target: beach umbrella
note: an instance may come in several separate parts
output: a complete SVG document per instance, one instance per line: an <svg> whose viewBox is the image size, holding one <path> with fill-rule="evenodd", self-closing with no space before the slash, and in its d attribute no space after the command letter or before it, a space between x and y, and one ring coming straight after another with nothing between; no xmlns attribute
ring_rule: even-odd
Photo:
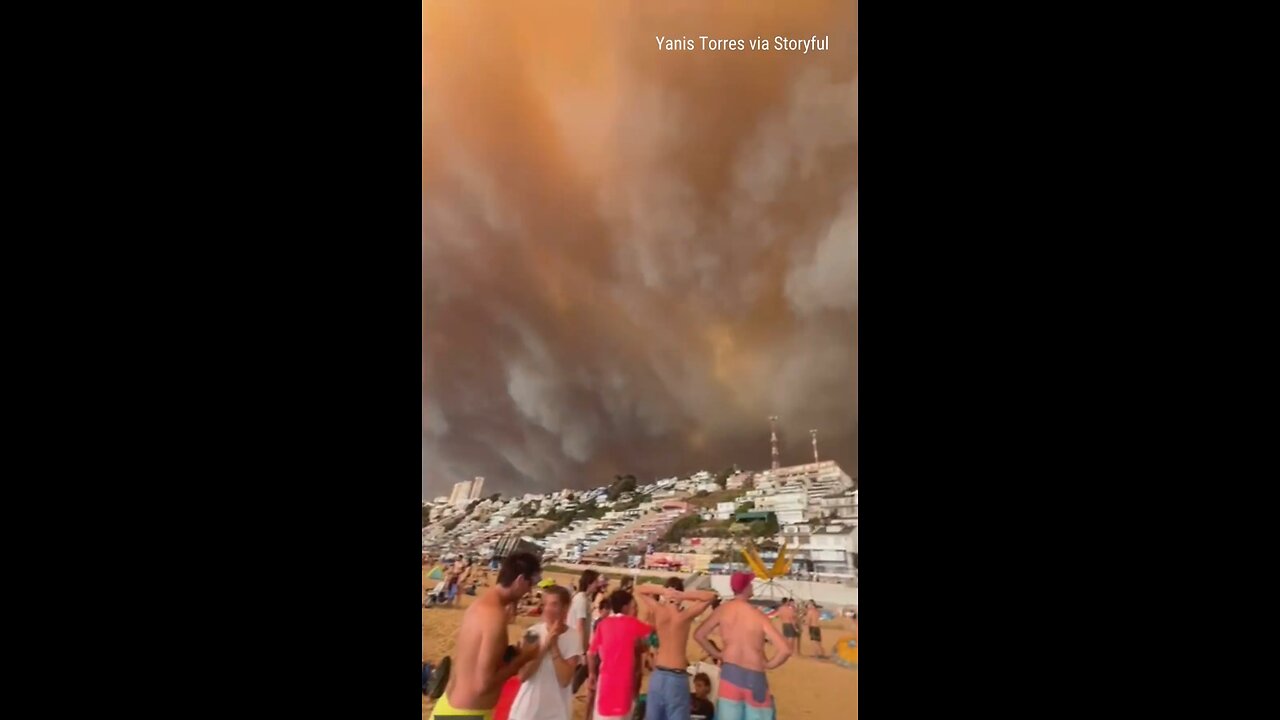
<svg viewBox="0 0 1280 720"><path fill-rule="evenodd" d="M785 541L781 547L772 568L767 568L761 559L755 545L748 539L746 545L740 551L749 566L758 579L764 582L756 591L756 596L762 598L767 597L773 599L791 596L783 586L776 582L777 578L784 577L790 570L791 559L787 554L787 549Z"/></svg>

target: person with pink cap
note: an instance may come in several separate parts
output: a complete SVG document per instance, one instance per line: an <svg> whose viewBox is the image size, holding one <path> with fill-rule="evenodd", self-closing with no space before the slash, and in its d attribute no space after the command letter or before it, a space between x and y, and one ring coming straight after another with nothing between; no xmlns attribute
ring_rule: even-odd
<svg viewBox="0 0 1280 720"><path fill-rule="evenodd" d="M695 639L710 656L722 662L715 720L774 720L776 716L776 703L768 687L765 671L777 668L791 656L792 650L785 637L764 614L749 602L752 596L753 572L739 572L732 575L730 583L735 598L720 605L695 633ZM718 628L724 645L723 651L710 641L709 635ZM772 658L765 658L766 639L776 650Z"/></svg>

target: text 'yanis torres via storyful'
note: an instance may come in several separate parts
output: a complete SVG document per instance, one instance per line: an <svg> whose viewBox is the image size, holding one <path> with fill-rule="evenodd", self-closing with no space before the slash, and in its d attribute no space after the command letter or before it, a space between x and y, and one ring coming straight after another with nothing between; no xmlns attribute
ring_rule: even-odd
<svg viewBox="0 0 1280 720"><path fill-rule="evenodd" d="M686 36L671 38L664 36L654 36L659 51L678 51L691 52L695 50L710 51L778 51L807 53L827 51L829 47L829 36L825 35L820 38L816 35L799 39L780 35L770 38L758 36L750 40L736 39L721 39L703 35L692 39Z"/></svg>

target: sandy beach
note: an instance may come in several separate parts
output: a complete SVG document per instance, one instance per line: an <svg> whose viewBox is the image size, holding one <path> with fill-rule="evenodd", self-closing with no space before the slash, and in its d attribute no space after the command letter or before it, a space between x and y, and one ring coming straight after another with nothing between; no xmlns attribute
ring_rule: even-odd
<svg viewBox="0 0 1280 720"><path fill-rule="evenodd" d="M824 661L814 658L794 656L779 669L769 672L769 683L776 698L779 719L784 720L807 718L857 718L858 671L844 668L831 661ZM437 663L445 656L453 654L457 631L464 610L474 598L463 596L459 608L423 609L422 660ZM824 649L829 653L838 638L851 634L848 624L838 620L823 623ZM538 622L538 618L521 617L507 629L512 643L516 643L525 628ZM583 720L585 716L585 690L576 699L573 720ZM572 586L576 581L576 576L547 573L545 577L553 578L561 585ZM690 638L688 653L691 662L703 657L703 650ZM430 716L433 701L423 696L422 715L424 720ZM422 568L423 594L437 582L425 579L429 568ZM801 643L801 652L813 652L806 636Z"/></svg>

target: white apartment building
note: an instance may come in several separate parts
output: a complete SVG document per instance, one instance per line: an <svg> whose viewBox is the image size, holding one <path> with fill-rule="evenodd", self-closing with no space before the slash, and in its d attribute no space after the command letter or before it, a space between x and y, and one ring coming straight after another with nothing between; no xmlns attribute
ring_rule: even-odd
<svg viewBox="0 0 1280 720"><path fill-rule="evenodd" d="M857 508L856 499L850 491L843 494L829 497L821 497L810 494L809 498L809 510L811 517L848 520L857 520Z"/></svg>
<svg viewBox="0 0 1280 720"><path fill-rule="evenodd" d="M780 485L779 481L772 476L764 473L760 473L755 476L753 481L754 489L758 490L767 489L777 489Z"/></svg>
<svg viewBox="0 0 1280 720"><path fill-rule="evenodd" d="M481 498L483 486L485 481L485 477L477 477L471 482L471 486L469 489L468 499L472 500Z"/></svg>
<svg viewBox="0 0 1280 720"><path fill-rule="evenodd" d="M837 525L818 527L802 524L784 528L779 538L785 541L794 558L812 561L816 574L845 579L856 577L857 531L856 527ZM801 570L801 563L793 563L794 568Z"/></svg>
<svg viewBox="0 0 1280 720"><path fill-rule="evenodd" d="M772 489L756 490L747 492L747 497L754 502L754 510L762 512L772 512L776 515L779 525L786 525L804 522L808 519L808 494L803 486L797 485L777 490Z"/></svg>
<svg viewBox="0 0 1280 720"><path fill-rule="evenodd" d="M465 505L470 499L471 481L464 481L454 484L448 503L456 506Z"/></svg>
<svg viewBox="0 0 1280 720"><path fill-rule="evenodd" d="M643 512L638 509L609 513L606 518L611 516L612 530L593 546L585 549L582 558L584 562L611 563L621 554L657 541L677 519L688 513L692 509L685 503L675 501L667 503L660 503L649 512Z"/></svg>
<svg viewBox="0 0 1280 720"><path fill-rule="evenodd" d="M774 486L779 487L802 482L810 490L815 488L824 493L838 490L842 492L853 487L853 479L841 469L835 461L827 460L816 464L811 463L766 470L756 473L757 488L761 482L770 483Z"/></svg>

